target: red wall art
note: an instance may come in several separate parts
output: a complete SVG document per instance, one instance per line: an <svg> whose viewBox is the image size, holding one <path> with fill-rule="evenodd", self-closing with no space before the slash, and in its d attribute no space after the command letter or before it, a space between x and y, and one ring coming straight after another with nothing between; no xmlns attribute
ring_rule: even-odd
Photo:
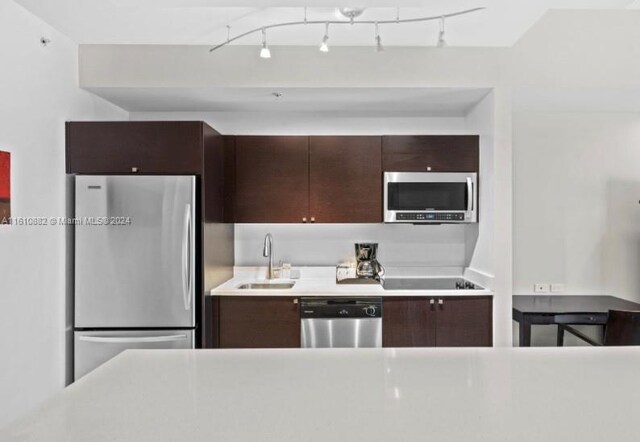
<svg viewBox="0 0 640 442"><path fill-rule="evenodd" d="M11 215L10 204L10 153L6 152L0 151L0 224L8 224Z"/></svg>

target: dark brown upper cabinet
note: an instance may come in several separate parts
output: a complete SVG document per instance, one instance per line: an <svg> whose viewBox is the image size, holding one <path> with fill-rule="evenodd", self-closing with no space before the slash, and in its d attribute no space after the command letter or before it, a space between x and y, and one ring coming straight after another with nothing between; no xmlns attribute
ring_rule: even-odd
<svg viewBox="0 0 640 442"><path fill-rule="evenodd" d="M479 135L446 135L440 136L426 135L424 136L382 136L383 170L391 172L423 172L427 171L440 172L479 172Z"/></svg>
<svg viewBox="0 0 640 442"><path fill-rule="evenodd" d="M149 122L71 122L66 124L66 173L89 174L127 174L131 173L166 174L190 174L201 175L203 167L204 122L173 122L169 121Z"/></svg>
<svg viewBox="0 0 640 442"><path fill-rule="evenodd" d="M418 171L477 172L479 163L479 136L463 136L228 136L224 136L225 186L225 221L244 223L382 223L382 171Z"/></svg>
<svg viewBox="0 0 640 442"><path fill-rule="evenodd" d="M227 223L235 223L235 198L236 176L236 165L235 142L235 136L223 136L224 162L224 221Z"/></svg>
<svg viewBox="0 0 640 442"><path fill-rule="evenodd" d="M297 223L306 222L309 217L309 138L298 136L237 136L235 140L235 179L234 218L236 223Z"/></svg>
<svg viewBox="0 0 640 442"><path fill-rule="evenodd" d="M375 223L382 222L382 175L381 138L373 136L318 136L309 138L309 221L320 223Z"/></svg>
<svg viewBox="0 0 640 442"><path fill-rule="evenodd" d="M493 345L492 332L493 325L492 300L491 296L466 296L462 297L385 297L383 301L383 347L489 347Z"/></svg>

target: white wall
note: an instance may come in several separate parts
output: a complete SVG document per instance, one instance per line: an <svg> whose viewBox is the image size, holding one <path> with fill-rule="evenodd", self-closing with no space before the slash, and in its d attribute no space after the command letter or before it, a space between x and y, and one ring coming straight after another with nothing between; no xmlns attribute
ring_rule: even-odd
<svg viewBox="0 0 640 442"><path fill-rule="evenodd" d="M531 293L535 282L565 283L567 294L607 294L640 302L640 113L577 113L523 112L514 114L514 189L516 196L514 204L514 290L516 294Z"/></svg>
<svg viewBox="0 0 640 442"><path fill-rule="evenodd" d="M238 135L353 135L400 134L466 134L466 126L464 117L440 117L413 115L375 117L362 115L354 112L347 113L327 112L131 112L131 120L203 120L223 134Z"/></svg>
<svg viewBox="0 0 640 442"><path fill-rule="evenodd" d="M480 135L480 160L479 183L479 207L478 240L469 266L475 270L491 275L495 274L495 261L493 244L495 221L494 211L495 181L495 157L494 153L495 135L495 106L494 93L488 95L467 114L465 121L468 132Z"/></svg>
<svg viewBox="0 0 640 442"><path fill-rule="evenodd" d="M12 216L65 216L64 121L76 119L127 119L127 113L78 88L77 67L77 46L10 0L0 1L0 61L0 149L10 151L12 163ZM64 387L65 378L65 230L59 227L40 227L0 226L0 383L0 428ZM38 41L42 35L51 39L50 47L43 48Z"/></svg>
<svg viewBox="0 0 640 442"><path fill-rule="evenodd" d="M531 293L535 282L565 283L568 294L608 294L640 301L640 203L640 103L637 99L640 93L640 10L621 11L551 11L524 36L513 49L513 79L516 110L513 123L514 182L514 293L519 294Z"/></svg>
<svg viewBox="0 0 640 442"><path fill-rule="evenodd" d="M307 224L238 224L235 231L236 253L236 265L243 266L264 265L266 261L262 256L262 245L266 233L272 233L274 240L274 256L276 260L283 260L297 266L333 266L342 261L354 261L354 242L379 242L379 260L386 267L456 267L461 271L469 261L466 242L468 225L454 225L427 226L371 224Z"/></svg>
<svg viewBox="0 0 640 442"><path fill-rule="evenodd" d="M470 48L450 47L442 49L431 47L387 47L383 53L356 47L333 47L328 57L319 57L317 51L301 46L279 46L275 57L266 62L255 55L255 47L236 45L209 54L207 46L120 45L80 45L80 85L87 88L107 88L142 87L146 88L271 87L275 88L372 87L493 87L500 76L502 60L509 54L507 48Z"/></svg>
<svg viewBox="0 0 640 442"><path fill-rule="evenodd" d="M640 170L640 47L637 43L640 36L640 10L620 11L551 11L524 36L513 49L514 119L513 130L514 180L514 294L531 294L535 282L565 283L565 294L607 294L640 301ZM555 345L555 327L542 326L532 331L532 344L537 345ZM568 345L579 343L570 339Z"/></svg>

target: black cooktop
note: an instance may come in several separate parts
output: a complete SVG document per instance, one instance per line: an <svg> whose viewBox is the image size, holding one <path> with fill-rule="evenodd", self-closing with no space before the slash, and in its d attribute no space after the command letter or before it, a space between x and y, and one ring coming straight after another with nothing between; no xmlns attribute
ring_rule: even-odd
<svg viewBox="0 0 640 442"><path fill-rule="evenodd" d="M463 278L449 277L447 278L385 278L382 284L385 290L482 290L482 287Z"/></svg>

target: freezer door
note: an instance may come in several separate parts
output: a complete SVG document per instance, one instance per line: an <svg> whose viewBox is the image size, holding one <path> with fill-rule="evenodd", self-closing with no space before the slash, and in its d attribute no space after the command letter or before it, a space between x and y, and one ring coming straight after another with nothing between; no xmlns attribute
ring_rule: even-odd
<svg viewBox="0 0 640 442"><path fill-rule="evenodd" d="M77 176L76 181L75 271L75 328L136 328L193 327L195 323L194 307L195 279L195 178L188 176Z"/></svg>
<svg viewBox="0 0 640 442"><path fill-rule="evenodd" d="M129 349L190 349L194 347L194 341L193 330L164 330L160 331L110 331L74 332L74 379L76 380L116 356L123 351Z"/></svg>

